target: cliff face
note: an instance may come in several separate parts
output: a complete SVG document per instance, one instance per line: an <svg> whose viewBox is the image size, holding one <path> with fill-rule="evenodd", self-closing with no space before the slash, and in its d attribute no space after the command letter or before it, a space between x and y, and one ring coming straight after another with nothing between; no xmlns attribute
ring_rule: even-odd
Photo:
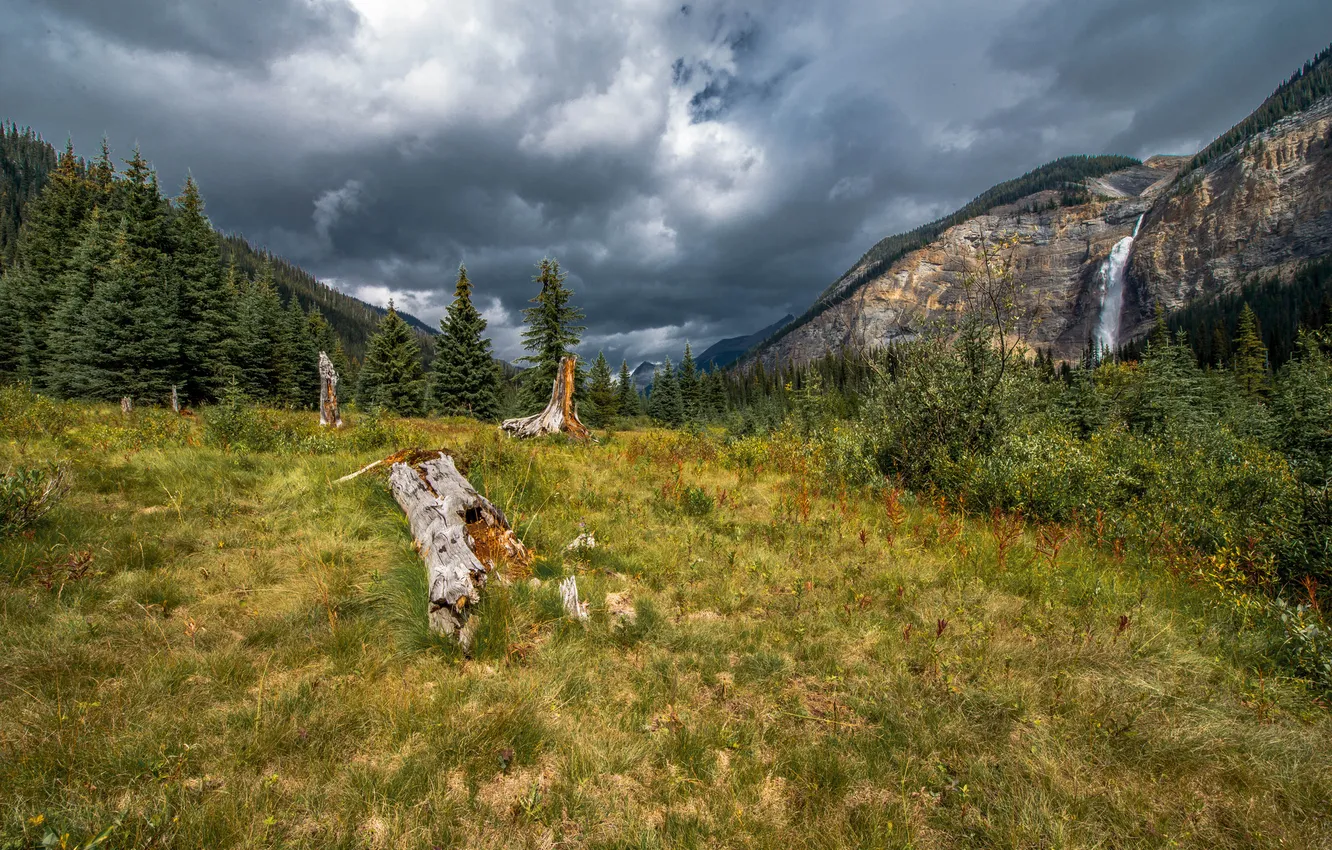
<svg viewBox="0 0 1332 850"><path fill-rule="evenodd" d="M1087 346L1099 316L1104 282L1098 273L1115 243L1132 234L1140 215L1144 220L1131 255L1119 337L1122 343L1149 330L1157 303L1170 310L1192 299L1237 287L1251 276L1283 273L1332 249L1332 99L1272 127L1250 144L1175 182L1185 157L1163 157L1086 182L1093 200L1078 206L1049 208L1057 193L1040 193L948 229L932 244L909 254L803 324L766 345L759 354L766 364L806 361L846 345L859 348L910 337L961 309L963 280L982 240L1017 235L1012 268L1024 288L1019 311L1034 319L1029 342L1062 358L1076 358Z"/></svg>
<svg viewBox="0 0 1332 850"><path fill-rule="evenodd" d="M1157 200L1147 216L1131 257L1123 326L1126 338L1147 332L1158 302L1168 311L1197 298L1233 290L1253 277L1286 276L1304 262L1332 253L1332 99L1327 99L1302 113L1283 120L1247 144L1210 163Z"/></svg>

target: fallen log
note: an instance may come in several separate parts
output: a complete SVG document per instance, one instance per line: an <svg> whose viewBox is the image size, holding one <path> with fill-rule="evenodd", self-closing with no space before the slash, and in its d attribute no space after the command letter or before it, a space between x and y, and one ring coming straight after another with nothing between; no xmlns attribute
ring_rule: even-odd
<svg viewBox="0 0 1332 850"><path fill-rule="evenodd" d="M562 357L553 385L551 399L545 408L539 413L531 416L506 420L500 425L502 431L519 438L527 438L560 433L565 433L577 439L587 439L591 436L589 430L578 419L573 401L576 359L572 356Z"/></svg>
<svg viewBox="0 0 1332 850"><path fill-rule="evenodd" d="M506 566L515 573L530 566L532 556L515 535L502 511L479 494L457 469L450 455L440 452L393 462L389 478L391 493L407 515L416 546L424 560L427 573L429 625L432 630L456 638L465 650L470 648L475 620L470 616L491 573Z"/></svg>

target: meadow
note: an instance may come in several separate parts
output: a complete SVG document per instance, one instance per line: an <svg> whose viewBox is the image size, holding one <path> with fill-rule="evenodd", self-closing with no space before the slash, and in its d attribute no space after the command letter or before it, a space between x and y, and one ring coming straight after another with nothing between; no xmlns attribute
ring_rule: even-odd
<svg viewBox="0 0 1332 850"><path fill-rule="evenodd" d="M1332 847L1332 725L1324 698L1270 665L1241 608L1140 541L1113 547L1085 530L1036 525L884 486L840 488L811 475L801 454L779 440L648 429L598 433L599 443L515 442L474 420L353 418L342 432L320 432L311 414L223 408L195 417L54 402L10 389L0 403L0 469L63 464L69 489L47 517L0 543L0 847L754 847ZM471 657L426 630L424 570L381 470L339 485L336 478L407 445L450 449L476 487L504 510L537 558L529 574L495 575L485 592ZM565 617L556 585L574 575L592 616L582 624ZM595 548L566 548L582 532L594 534Z"/></svg>

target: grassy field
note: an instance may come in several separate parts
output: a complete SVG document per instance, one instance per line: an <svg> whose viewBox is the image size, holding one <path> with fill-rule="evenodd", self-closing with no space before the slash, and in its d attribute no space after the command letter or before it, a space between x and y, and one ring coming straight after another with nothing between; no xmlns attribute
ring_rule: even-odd
<svg viewBox="0 0 1332 850"><path fill-rule="evenodd" d="M1076 537L966 514L904 494L818 489L778 447L726 448L719 439L645 430L604 435L600 445L512 444L490 427L457 420L367 426L262 453L209 446L202 425L146 410L126 425L112 409L60 407L0 421L0 467L62 459L72 468L72 490L46 522L0 546L0 847L83 846L103 835L104 847L1209 847L1332 847L1332 727L1326 707L1295 683L1262 674L1240 623L1210 595L1131 548L1118 554ZM487 588L474 655L466 659L425 630L424 571L382 474L332 482L406 440L456 450L476 486L504 509L538 557L530 576L509 576ZM574 574L593 614L585 626L562 617L556 583ZM565 551L582 530L596 535L594 550Z"/></svg>

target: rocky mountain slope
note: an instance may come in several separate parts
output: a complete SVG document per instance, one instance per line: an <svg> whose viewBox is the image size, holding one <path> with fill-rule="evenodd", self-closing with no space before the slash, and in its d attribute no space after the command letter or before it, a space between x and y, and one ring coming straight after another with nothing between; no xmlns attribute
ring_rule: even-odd
<svg viewBox="0 0 1332 850"><path fill-rule="evenodd" d="M793 361L802 363L844 346L867 348L910 337L961 309L964 277L973 266L980 241L1016 235L1012 268L1024 287L1019 309L1031 319L1030 343L1063 358L1076 358L1088 347L1103 309L1110 251L1142 222L1127 263L1117 342L1122 343L1148 332L1158 305L1170 311L1194 300L1233 290L1254 277L1287 276L1309 260L1332 254L1332 97L1325 96L1302 111L1278 121L1225 153L1206 158L1162 157L1081 181L1086 193L1070 206L1067 192L1045 190L989 210L943 231L932 243L902 256L885 269L871 268L867 259L841 278L852 283L833 300L827 290L809 313L766 341L756 354L768 365Z"/></svg>

